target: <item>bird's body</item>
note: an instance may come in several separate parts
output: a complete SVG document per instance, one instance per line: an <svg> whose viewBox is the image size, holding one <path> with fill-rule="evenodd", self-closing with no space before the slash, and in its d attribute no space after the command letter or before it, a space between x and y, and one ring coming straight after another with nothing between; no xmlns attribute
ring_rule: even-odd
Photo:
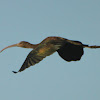
<svg viewBox="0 0 100 100"><path fill-rule="evenodd" d="M52 54L57 51L61 58L62 58L67 61L75 61L80 60L82 56L84 53L83 48L87 47L88 48L100 48L100 46L90 46L80 43L82 42L70 40L60 37L48 37L41 42L42 43L36 44L31 44L28 42L23 41L17 44L12 45L5 48L0 51L1 52L6 49L12 47L16 46L19 47L27 48L31 48L33 49L28 55L22 66L18 72L20 72L31 66L36 64L37 63L38 63L44 58L47 56L51 55ZM15 71L14 73L16 73Z"/></svg>

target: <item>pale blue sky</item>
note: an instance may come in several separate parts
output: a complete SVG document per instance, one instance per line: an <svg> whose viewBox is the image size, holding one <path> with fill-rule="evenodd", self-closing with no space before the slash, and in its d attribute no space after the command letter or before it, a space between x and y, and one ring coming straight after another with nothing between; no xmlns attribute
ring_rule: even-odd
<svg viewBox="0 0 100 100"><path fill-rule="evenodd" d="M17 74L13 74L12 71L18 71L25 59L27 55L32 49L26 49L20 48L14 47L16 48L11 48L6 50L0 54L0 100L100 100L100 49L93 50L89 49L84 49L85 53L80 61L74 62L67 62L60 58L58 54L56 53L46 58L38 64L37 64L22 72ZM24 40L33 43L38 43L48 36L59 36L70 39L74 40L78 40L84 43L92 45L100 45L100 0L1 0L0 3L0 50L7 46L13 44L17 43Z"/></svg>

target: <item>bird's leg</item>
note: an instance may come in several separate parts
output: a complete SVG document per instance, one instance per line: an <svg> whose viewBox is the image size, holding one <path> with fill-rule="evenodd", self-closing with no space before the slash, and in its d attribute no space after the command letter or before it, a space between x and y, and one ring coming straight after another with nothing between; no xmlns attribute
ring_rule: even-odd
<svg viewBox="0 0 100 100"><path fill-rule="evenodd" d="M95 49L98 48L100 48L100 46L92 45L94 46L84 45L83 46L83 47Z"/></svg>

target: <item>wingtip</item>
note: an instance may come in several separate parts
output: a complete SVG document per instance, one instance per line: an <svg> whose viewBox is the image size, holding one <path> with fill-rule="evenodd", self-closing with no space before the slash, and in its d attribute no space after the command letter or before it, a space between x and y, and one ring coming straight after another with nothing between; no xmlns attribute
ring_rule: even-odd
<svg viewBox="0 0 100 100"><path fill-rule="evenodd" d="M17 73L19 73L15 71L11 71L16 74Z"/></svg>

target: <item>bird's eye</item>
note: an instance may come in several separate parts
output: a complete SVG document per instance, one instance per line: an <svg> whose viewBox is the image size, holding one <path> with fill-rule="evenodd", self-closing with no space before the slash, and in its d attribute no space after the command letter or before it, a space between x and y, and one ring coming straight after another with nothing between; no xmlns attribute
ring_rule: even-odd
<svg viewBox="0 0 100 100"><path fill-rule="evenodd" d="M23 41L21 41L20 44L23 44Z"/></svg>
<svg viewBox="0 0 100 100"><path fill-rule="evenodd" d="M19 44L24 44L22 42Z"/></svg>

